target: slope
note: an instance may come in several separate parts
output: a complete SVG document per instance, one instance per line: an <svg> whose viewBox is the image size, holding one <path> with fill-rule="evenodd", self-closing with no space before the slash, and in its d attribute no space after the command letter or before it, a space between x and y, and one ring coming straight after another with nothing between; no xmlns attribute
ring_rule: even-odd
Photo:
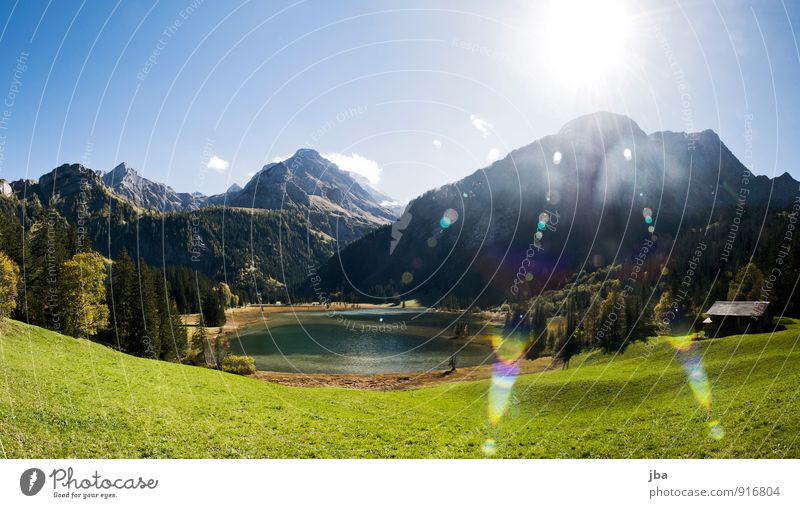
<svg viewBox="0 0 800 508"><path fill-rule="evenodd" d="M486 434L486 381L399 392L291 388L199 368L131 357L92 342L67 337L13 321L0 322L0 441L3 457L478 457ZM726 436L718 441L709 438L705 416L699 411L671 347L662 340L631 346L624 356L612 359L592 353L574 358L571 369L523 377L517 382L510 410L496 435L500 457L800 457L800 414L795 410L800 376L799 324L793 321L785 332L704 341L701 346L713 392L714 414L726 428Z"/></svg>

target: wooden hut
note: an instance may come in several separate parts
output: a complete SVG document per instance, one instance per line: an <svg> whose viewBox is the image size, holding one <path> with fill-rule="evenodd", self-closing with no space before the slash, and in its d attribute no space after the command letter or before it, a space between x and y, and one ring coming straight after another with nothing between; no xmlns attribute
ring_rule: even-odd
<svg viewBox="0 0 800 508"><path fill-rule="evenodd" d="M708 317L702 322L706 337L716 337L732 335L740 335L746 333L758 333L770 329L772 324L772 316L768 309L769 301L716 301L706 313Z"/></svg>

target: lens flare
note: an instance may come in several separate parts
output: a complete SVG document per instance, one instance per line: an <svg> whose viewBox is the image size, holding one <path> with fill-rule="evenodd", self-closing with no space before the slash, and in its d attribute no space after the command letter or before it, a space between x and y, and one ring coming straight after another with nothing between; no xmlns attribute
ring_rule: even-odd
<svg viewBox="0 0 800 508"><path fill-rule="evenodd" d="M519 373L519 366L516 362L511 364L507 364L499 362L493 366L492 377L489 395L488 415L491 426L495 428L508 410L510 398L516 378Z"/></svg>
<svg viewBox="0 0 800 508"><path fill-rule="evenodd" d="M721 424L720 424L718 420L713 420L715 421L709 422L709 433L712 438L718 441L725 437L725 431Z"/></svg>
<svg viewBox="0 0 800 508"><path fill-rule="evenodd" d="M541 38L536 45L541 49L543 62L551 81L556 82L563 91L573 93L599 83L607 83L609 79L627 71L635 19L628 13L623 2L601 2L589 0L562 0L557 2L547 2L551 6L542 12L544 24L541 30Z"/></svg>
<svg viewBox="0 0 800 508"><path fill-rule="evenodd" d="M644 218L645 223L649 225L653 223L654 219L653 218L653 213L652 209L646 207L642 209L642 214Z"/></svg>
<svg viewBox="0 0 800 508"><path fill-rule="evenodd" d="M410 284L413 280L413 274L410 272L404 272L401 277L401 280L402 284Z"/></svg>
<svg viewBox="0 0 800 508"><path fill-rule="evenodd" d="M527 323L524 315L519 315L508 321L506 326L507 332L503 335L494 335L491 339L495 359L492 368L492 374L488 396L487 416L492 431L494 432L502 418L508 411L510 404L511 396L516 379L520 371L520 365L530 344ZM493 438L488 438L484 444L483 451L486 456L493 455L496 451L496 445Z"/></svg>
<svg viewBox="0 0 800 508"><path fill-rule="evenodd" d="M555 165L559 165L562 159L562 155L560 151L556 151L553 155L553 162Z"/></svg>
<svg viewBox="0 0 800 508"><path fill-rule="evenodd" d="M687 382L696 401L710 418L712 408L712 399L711 386L706 373L702 357L699 353L695 335L683 335L685 336L672 337L668 339L669 344L674 348L677 358L687 378ZM708 423L710 437L716 440L722 439L726 433L718 420L713 420Z"/></svg>
<svg viewBox="0 0 800 508"><path fill-rule="evenodd" d="M485 456L492 456L496 454L496 441L491 438L487 438L482 446L482 450Z"/></svg>
<svg viewBox="0 0 800 508"><path fill-rule="evenodd" d="M632 153L630 149L631 148L625 148L623 152L623 155L626 161L631 161L632 159Z"/></svg>
<svg viewBox="0 0 800 508"><path fill-rule="evenodd" d="M498 364L508 365L517 362L521 357L528 345L528 337L523 337L523 333L514 332L505 337L496 335L492 336L491 341L495 356Z"/></svg>
<svg viewBox="0 0 800 508"><path fill-rule="evenodd" d="M447 229L458 220L459 216L458 212L451 208L452 209L447 209L444 213L442 218L440 219L439 224L442 229Z"/></svg>

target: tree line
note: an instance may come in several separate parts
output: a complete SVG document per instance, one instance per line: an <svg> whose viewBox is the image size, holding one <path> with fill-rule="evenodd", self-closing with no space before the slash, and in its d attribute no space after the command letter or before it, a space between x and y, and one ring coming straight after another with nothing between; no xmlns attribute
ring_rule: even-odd
<svg viewBox="0 0 800 508"><path fill-rule="evenodd" d="M668 278L659 284L651 285L644 283L625 287L620 280L621 264L578 276L574 282L557 291L548 291L524 303L506 304L500 309L506 314L503 335L523 336L527 343L525 357L531 359L550 354L567 368L571 358L582 351L598 350L607 354L623 353L630 344L663 333L674 334L696 332L701 329L705 310L715 301L704 294L701 299L688 292L685 298L676 298L673 279ZM770 301L776 314L784 314L784 309L796 308L797 296L785 291L796 282L796 277L787 281L772 277L754 261L750 261L720 281L721 291L720 299L731 301ZM794 273L794 265L786 268Z"/></svg>
<svg viewBox="0 0 800 508"><path fill-rule="evenodd" d="M187 268L152 269L142 258L133 259L123 248L112 261L82 244L76 229L52 209L38 216L26 231L10 212L0 208L0 317L15 319L72 336L92 339L136 356L182 362L193 361L192 348L181 314L199 313L198 329L225 324L225 308L238 305L239 299L225 283L213 284L203 275Z"/></svg>

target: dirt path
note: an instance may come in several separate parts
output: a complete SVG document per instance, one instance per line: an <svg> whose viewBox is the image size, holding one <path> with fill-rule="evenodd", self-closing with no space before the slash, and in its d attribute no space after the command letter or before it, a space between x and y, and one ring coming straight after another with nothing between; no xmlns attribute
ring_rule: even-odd
<svg viewBox="0 0 800 508"><path fill-rule="evenodd" d="M401 373L366 375L312 374L269 372L259 371L253 377L261 380L289 386L306 387L339 387L382 391L393 390L403 390L449 383L487 379L491 377L491 365L460 368L454 372L438 371L412 373ZM522 362L520 374L528 374L546 371L555 368L550 357L545 357L534 360L526 360Z"/></svg>

